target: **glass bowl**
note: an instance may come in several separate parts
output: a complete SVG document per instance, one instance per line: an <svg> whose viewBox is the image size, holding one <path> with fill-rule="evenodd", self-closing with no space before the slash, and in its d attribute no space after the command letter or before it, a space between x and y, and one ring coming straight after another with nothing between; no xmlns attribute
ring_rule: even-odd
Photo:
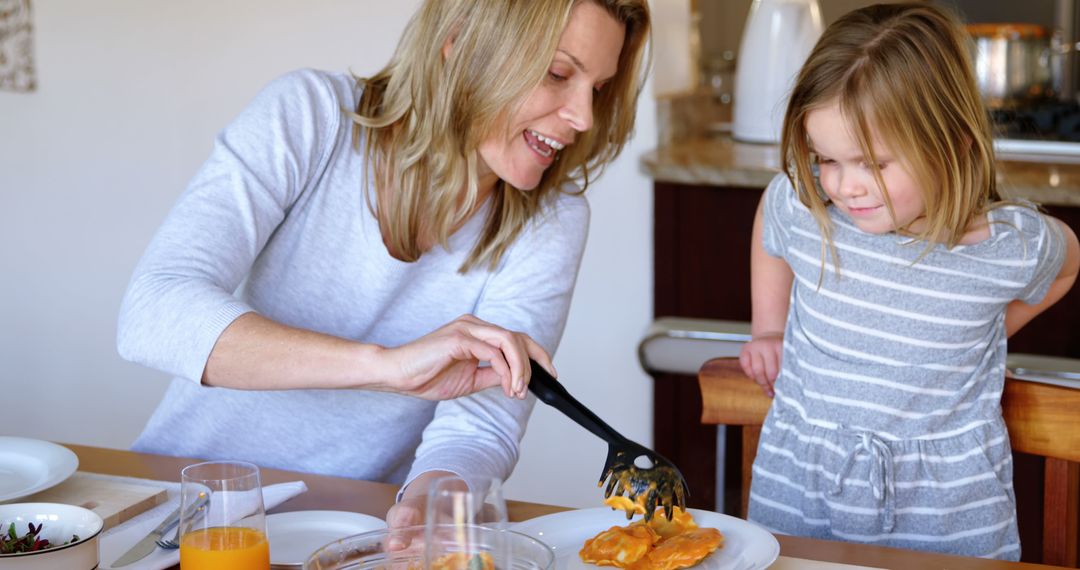
<svg viewBox="0 0 1080 570"><path fill-rule="evenodd" d="M435 570L481 570L482 566L476 554L486 554L494 564L494 570L550 570L554 569L555 555L551 548L539 540L517 532L474 525L447 525L418 526L376 530L347 537L324 546L312 554L304 564L304 570L429 570L434 566ZM456 554L465 554L459 558L467 563L448 562L448 554L452 557ZM432 559L437 562L433 565L426 562Z"/></svg>

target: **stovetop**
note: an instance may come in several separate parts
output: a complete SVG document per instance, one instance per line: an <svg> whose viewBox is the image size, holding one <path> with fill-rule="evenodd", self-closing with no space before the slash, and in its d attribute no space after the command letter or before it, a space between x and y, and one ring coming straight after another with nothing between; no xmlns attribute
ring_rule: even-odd
<svg viewBox="0 0 1080 570"><path fill-rule="evenodd" d="M1080 104L1073 102L1060 102L1054 101L1022 108L991 110L991 117L1000 138L1031 140L1045 140L1063 142L1080 142Z"/></svg>
<svg viewBox="0 0 1080 570"><path fill-rule="evenodd" d="M1042 162L1080 163L1080 104L1072 101L1050 101L1016 108L991 110L991 118L994 124L995 148L998 158L1005 160L1020 160Z"/></svg>

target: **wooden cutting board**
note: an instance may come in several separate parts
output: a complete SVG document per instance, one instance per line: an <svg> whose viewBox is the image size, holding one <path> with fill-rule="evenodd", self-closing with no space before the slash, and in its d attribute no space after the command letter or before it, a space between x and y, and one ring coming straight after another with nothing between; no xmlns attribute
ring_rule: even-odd
<svg viewBox="0 0 1080 570"><path fill-rule="evenodd" d="M51 502L81 506L97 513L104 521L104 529L108 529L132 518L167 500L167 492L165 488L116 480L111 477L79 471L57 486L21 499L19 502Z"/></svg>

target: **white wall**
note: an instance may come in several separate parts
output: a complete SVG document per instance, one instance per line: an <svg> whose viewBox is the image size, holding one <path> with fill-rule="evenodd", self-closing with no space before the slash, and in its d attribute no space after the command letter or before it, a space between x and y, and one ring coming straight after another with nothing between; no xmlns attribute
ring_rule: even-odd
<svg viewBox="0 0 1080 570"><path fill-rule="evenodd" d="M246 0L220 1L106 0L91 2L39 0L33 3L38 90L28 94L0 92L0 433L107 447L125 448L136 437L166 387L166 375L120 360L114 346L116 312L132 268L158 224L210 149L211 139L271 77L299 66L372 72L388 59L403 25L420 0L389 2L381 0ZM555 363L571 391L628 436L648 445L651 438L651 382L636 363L635 346L651 317L651 181L638 171L638 158L656 140L651 98L644 98L636 140L590 192L593 208L592 230L567 329ZM577 506L596 506L602 497L594 485L606 454L603 444L541 403L533 417L518 468L506 491L511 498Z"/></svg>

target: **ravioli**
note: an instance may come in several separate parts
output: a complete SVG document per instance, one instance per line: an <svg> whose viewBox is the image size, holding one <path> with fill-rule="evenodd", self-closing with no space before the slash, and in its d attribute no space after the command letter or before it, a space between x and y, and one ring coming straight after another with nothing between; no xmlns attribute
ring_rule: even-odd
<svg viewBox="0 0 1080 570"><path fill-rule="evenodd" d="M648 524L663 539L668 539L690 530L697 529L698 526L689 513L676 507L673 514L672 520L668 521L665 515L664 508L660 507L655 512L651 520L647 523L640 521L633 524Z"/></svg>
<svg viewBox="0 0 1080 570"><path fill-rule="evenodd" d="M614 526L590 539L586 540L579 554L584 562L601 566L613 566L621 568L625 568L645 557L659 540L657 533L649 526L633 524L624 527Z"/></svg>
<svg viewBox="0 0 1080 570"><path fill-rule="evenodd" d="M696 528L684 531L658 543L644 558L640 559L629 568L632 570L675 570L694 566L722 545L724 540L723 535L716 528Z"/></svg>
<svg viewBox="0 0 1080 570"><path fill-rule="evenodd" d="M611 566L633 570L675 570L696 565L724 543L723 533L714 528L699 528L690 513L676 507L671 521L667 520L661 506L648 523L642 519L625 526L614 526L587 540L579 553L584 562L600 566ZM610 507L620 509L631 509L637 504L624 497L612 497L605 501Z"/></svg>
<svg viewBox="0 0 1080 570"><path fill-rule="evenodd" d="M633 501L625 495L612 495L604 500L605 504L616 510L624 510L628 515L628 519L635 515L643 515L646 511L643 503L644 495L639 495L637 501Z"/></svg>

